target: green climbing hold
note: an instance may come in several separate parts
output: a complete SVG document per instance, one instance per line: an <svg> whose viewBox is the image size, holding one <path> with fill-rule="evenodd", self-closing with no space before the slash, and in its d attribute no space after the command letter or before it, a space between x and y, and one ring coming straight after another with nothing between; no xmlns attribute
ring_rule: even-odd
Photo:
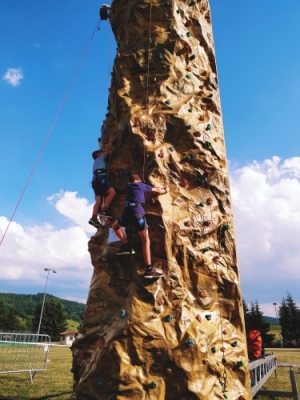
<svg viewBox="0 0 300 400"><path fill-rule="evenodd" d="M171 322L173 318L171 314L168 314L166 317L167 322Z"/></svg>
<svg viewBox="0 0 300 400"><path fill-rule="evenodd" d="M186 35L188 36L186 37L191 37L191 33L189 32L188 31Z"/></svg>
<svg viewBox="0 0 300 400"><path fill-rule="evenodd" d="M158 382L154 381L151 383L151 387L154 388L158 387Z"/></svg>
<svg viewBox="0 0 300 400"><path fill-rule="evenodd" d="M208 246L207 248L205 248L201 251L204 253L205 253L210 250ZM204 207L204 203L202 203L203 205ZM200 202L200 204L201 204L201 203Z"/></svg>
<svg viewBox="0 0 300 400"><path fill-rule="evenodd" d="M211 130L211 124L209 124L206 126L206 130Z"/></svg>
<svg viewBox="0 0 300 400"><path fill-rule="evenodd" d="M226 230L229 230L230 228L230 226L227 222L224 226L225 231Z"/></svg>
<svg viewBox="0 0 300 400"><path fill-rule="evenodd" d="M243 365L243 361L239 361L236 363L236 367L238 368L241 368Z"/></svg>
<svg viewBox="0 0 300 400"><path fill-rule="evenodd" d="M194 60L196 57L195 55L191 55L189 58L190 61Z"/></svg>
<svg viewBox="0 0 300 400"><path fill-rule="evenodd" d="M171 101L170 100L166 100L165 103L166 105L170 105Z"/></svg>
<svg viewBox="0 0 300 400"><path fill-rule="evenodd" d="M200 207L204 207L205 203L204 205L204 202L200 202L199 205ZM204 250L203 249L203 251L204 251Z"/></svg>
<svg viewBox="0 0 300 400"><path fill-rule="evenodd" d="M232 347L236 347L238 343L239 342L235 341L231 344Z"/></svg>
<svg viewBox="0 0 300 400"><path fill-rule="evenodd" d="M190 74L186 74L186 78L189 79L191 79L191 75Z"/></svg>
<svg viewBox="0 0 300 400"><path fill-rule="evenodd" d="M211 147L211 142L207 141L206 140L206 144L205 142L207 148Z"/></svg>
<svg viewBox="0 0 300 400"><path fill-rule="evenodd" d="M186 127L187 129L191 129L193 127L191 125L187 125Z"/></svg>
<svg viewBox="0 0 300 400"><path fill-rule="evenodd" d="M212 315L208 314L204 316L206 317L205 318L209 321L211 320L211 316Z"/></svg>
<svg viewBox="0 0 300 400"><path fill-rule="evenodd" d="M192 113L193 109L191 107L190 109L189 107L188 112Z"/></svg>
<svg viewBox="0 0 300 400"><path fill-rule="evenodd" d="M129 97L129 95L126 91L123 95L123 96L128 97Z"/></svg>
<svg viewBox="0 0 300 400"><path fill-rule="evenodd" d="M211 349L212 354L213 353L216 353L216 348L214 345Z"/></svg>

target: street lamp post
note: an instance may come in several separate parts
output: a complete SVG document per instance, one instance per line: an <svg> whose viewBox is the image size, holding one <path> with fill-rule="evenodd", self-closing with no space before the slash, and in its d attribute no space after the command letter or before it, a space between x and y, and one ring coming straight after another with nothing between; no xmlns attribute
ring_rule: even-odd
<svg viewBox="0 0 300 400"><path fill-rule="evenodd" d="M42 305L40 316L38 328L37 332L37 336L40 332L40 329L43 315L45 300L47 291L47 287L50 270L51 271L54 273L58 273L56 271L50 268L44 268L44 271L47 271L47 275L45 287L43 300Z"/></svg>
<svg viewBox="0 0 300 400"><path fill-rule="evenodd" d="M276 316L278 324L278 333L279 331L280 343L282 349L283 347L283 343L282 336L280 330L279 324L279 320L277 312L277 307L276 309L277 303L274 302L273 304L274 306Z"/></svg>

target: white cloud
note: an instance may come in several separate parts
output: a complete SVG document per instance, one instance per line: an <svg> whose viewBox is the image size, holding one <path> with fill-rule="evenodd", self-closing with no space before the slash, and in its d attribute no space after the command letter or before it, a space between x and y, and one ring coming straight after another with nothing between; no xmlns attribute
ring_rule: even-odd
<svg viewBox="0 0 300 400"><path fill-rule="evenodd" d="M300 158L296 157L282 161L277 156L260 163L256 161L249 165L231 172L232 201L234 210L235 224L239 261L242 278L242 288L248 301L268 302L275 302L280 303L289 291L296 296L300 282L300 270L299 266L300 252L299 240L300 234L300 216L299 209L300 187Z"/></svg>
<svg viewBox="0 0 300 400"><path fill-rule="evenodd" d="M9 68L4 75L2 79L8 83L10 85L14 87L18 86L21 82L21 81L24 77L23 73L21 68Z"/></svg>
<svg viewBox="0 0 300 400"><path fill-rule="evenodd" d="M284 160L274 156L272 159L261 162L255 162L230 172L232 199L234 212L237 247L242 283L242 293L247 303L258 301L265 315L275 316L273 302L279 304L289 291L297 304L299 303L298 292L300 281L300 270L299 266L300 252L299 240L300 234L300 214L299 210L300 186L300 158L296 157ZM90 234L96 230L87 223L93 208L86 198L80 198L77 192L60 191L47 199L64 218L66 227L59 229L46 222L35 226L25 227L16 222L12 223L0 250L1 281L20 283L29 288L34 282L42 292L45 278L44 268L54 268L59 273L51 278L51 286L63 291L63 298L82 300L87 295L92 269L87 244ZM7 218L0 216L0 236L7 225Z"/></svg>

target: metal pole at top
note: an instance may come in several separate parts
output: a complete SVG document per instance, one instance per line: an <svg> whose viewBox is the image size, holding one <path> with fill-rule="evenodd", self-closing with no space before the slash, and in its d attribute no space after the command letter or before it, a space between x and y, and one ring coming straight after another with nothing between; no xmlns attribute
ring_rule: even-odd
<svg viewBox="0 0 300 400"><path fill-rule="evenodd" d="M53 271L53 273L56 273L56 271L52 269L44 268L44 271L47 271L47 274L45 287L43 300L42 305L40 316L38 328L37 333L38 336L40 332L40 330L43 314L45 301L47 291L47 287L49 275L50 271Z"/></svg>
<svg viewBox="0 0 300 400"><path fill-rule="evenodd" d="M280 344L282 349L283 347L283 341L282 336L280 330L279 324L279 320L277 312L277 307L276 309L277 303L273 303L274 307L277 320L278 324L278 330L280 338Z"/></svg>

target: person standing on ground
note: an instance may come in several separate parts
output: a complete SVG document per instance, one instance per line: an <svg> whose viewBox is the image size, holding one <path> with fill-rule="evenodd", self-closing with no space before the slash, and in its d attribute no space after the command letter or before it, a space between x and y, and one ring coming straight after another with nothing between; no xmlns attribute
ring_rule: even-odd
<svg viewBox="0 0 300 400"><path fill-rule="evenodd" d="M125 208L119 219L114 222L112 227L116 235L122 243L120 251L116 254L121 255L129 255L135 253L134 249L131 249L126 235L121 229L121 227L127 227L131 225L137 229L138 234L141 239L143 248L143 254L145 265L145 269L144 278L149 279L153 279L162 277L163 273L158 271L152 267L151 261L150 242L145 215L144 205L145 203L145 193L153 193L157 195L162 195L168 193L168 187L160 188L155 188L144 183L142 181L138 174L133 174L129 179L129 181L126 187L126 199Z"/></svg>
<svg viewBox="0 0 300 400"><path fill-rule="evenodd" d="M112 147L112 143L110 142L104 151L101 149L97 150L92 153L92 158L94 159L93 168L93 172L92 187L94 191L95 197L95 203L93 209L93 213L89 223L95 227L100 227L102 226L97 217L98 213L101 217L112 218L112 217L108 211L108 209L112 201L116 194L116 192L107 178L107 173L105 159L109 153ZM104 203L101 208L101 203L104 198Z"/></svg>

